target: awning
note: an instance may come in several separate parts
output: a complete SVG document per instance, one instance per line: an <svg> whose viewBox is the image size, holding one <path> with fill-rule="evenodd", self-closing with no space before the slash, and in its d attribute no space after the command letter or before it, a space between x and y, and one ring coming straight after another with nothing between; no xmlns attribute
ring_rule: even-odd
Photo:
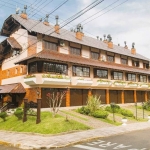
<svg viewBox="0 0 150 150"><path fill-rule="evenodd" d="M17 94L22 93L26 93L26 91L22 85L21 83L13 83L15 84L11 84L1 85L0 88L0 94L11 93L16 93Z"/></svg>

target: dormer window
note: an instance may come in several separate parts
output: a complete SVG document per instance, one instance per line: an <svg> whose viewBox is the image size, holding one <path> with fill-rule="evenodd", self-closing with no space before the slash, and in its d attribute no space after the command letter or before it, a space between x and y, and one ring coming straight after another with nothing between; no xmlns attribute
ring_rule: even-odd
<svg viewBox="0 0 150 150"><path fill-rule="evenodd" d="M99 53L91 51L91 58L97 60L99 59Z"/></svg>
<svg viewBox="0 0 150 150"><path fill-rule="evenodd" d="M132 60L132 66L139 67L139 61Z"/></svg>
<svg viewBox="0 0 150 150"><path fill-rule="evenodd" d="M114 62L114 56L111 56L107 55L107 61L112 62Z"/></svg>
<svg viewBox="0 0 150 150"><path fill-rule="evenodd" d="M143 63L143 68L145 69L149 69L149 63Z"/></svg>
<svg viewBox="0 0 150 150"><path fill-rule="evenodd" d="M81 55L81 49L80 48L70 47L70 54L77 55Z"/></svg>
<svg viewBox="0 0 150 150"><path fill-rule="evenodd" d="M58 49L58 47L56 43L53 43L48 41L44 41L44 49L47 50L52 50L57 51Z"/></svg>

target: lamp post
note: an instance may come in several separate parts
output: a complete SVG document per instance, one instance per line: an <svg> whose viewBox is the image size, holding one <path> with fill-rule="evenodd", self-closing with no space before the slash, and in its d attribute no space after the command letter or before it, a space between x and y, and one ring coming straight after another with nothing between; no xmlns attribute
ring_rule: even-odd
<svg viewBox="0 0 150 150"><path fill-rule="evenodd" d="M135 117L137 121L137 102L135 102L136 113Z"/></svg>
<svg viewBox="0 0 150 150"><path fill-rule="evenodd" d="M144 118L144 102L142 102L142 106L143 112L143 120Z"/></svg>
<svg viewBox="0 0 150 150"><path fill-rule="evenodd" d="M113 120L115 123L115 113L114 109L115 107L115 103L113 102L114 103L110 103L111 108L113 113Z"/></svg>

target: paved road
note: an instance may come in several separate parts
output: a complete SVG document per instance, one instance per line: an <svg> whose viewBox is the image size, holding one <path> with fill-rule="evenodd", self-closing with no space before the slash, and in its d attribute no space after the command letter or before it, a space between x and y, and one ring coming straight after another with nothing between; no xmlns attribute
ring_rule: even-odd
<svg viewBox="0 0 150 150"><path fill-rule="evenodd" d="M71 147L66 148L62 148L58 150L150 150L150 141L149 137L150 129L146 130L145 130L133 132L121 135L109 137L107 138L101 138L101 139L86 143L82 144L75 145Z"/></svg>

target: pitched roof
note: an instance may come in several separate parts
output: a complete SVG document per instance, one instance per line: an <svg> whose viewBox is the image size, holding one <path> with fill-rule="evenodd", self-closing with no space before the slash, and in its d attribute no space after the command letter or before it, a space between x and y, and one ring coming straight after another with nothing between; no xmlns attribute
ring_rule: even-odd
<svg viewBox="0 0 150 150"><path fill-rule="evenodd" d="M1 85L0 88L0 93L4 94L5 93L26 93L25 89L24 88L21 83L13 83L15 84L11 84Z"/></svg>
<svg viewBox="0 0 150 150"><path fill-rule="evenodd" d="M67 63L69 62L82 65L85 65L97 67L108 68L116 70L119 70L132 72L141 73L150 74L150 70L146 69L139 68L125 65L113 63L111 62L105 62L97 60L90 59L88 58L84 58L80 56L65 54L60 53L55 51L45 50L42 51L38 53L21 60L15 63L16 64L26 64L28 60L36 58L43 59L52 60L56 61L67 62Z"/></svg>
<svg viewBox="0 0 150 150"><path fill-rule="evenodd" d="M7 39L8 43L10 44L12 48L17 49L21 49L22 48L20 44L16 41L14 37L10 37L8 38Z"/></svg>
<svg viewBox="0 0 150 150"><path fill-rule="evenodd" d="M54 32L54 26L51 25L47 26L43 24L44 23L36 20L30 19L25 20L18 15L16 14L12 14L14 15L9 16L13 18L19 23L26 29L30 32L35 32L40 33L45 35L49 35L53 37L65 40L72 42L81 44L100 49L107 51L116 53L129 56L134 58L138 58L144 60L150 61L150 59L147 58L137 53L135 54L131 54L131 50L125 48L120 46L114 45L113 49L108 48L107 44L102 41L92 38L93 37L84 36L82 40L80 40L76 39L75 34L75 33L64 29L60 29L60 33L58 34Z"/></svg>

